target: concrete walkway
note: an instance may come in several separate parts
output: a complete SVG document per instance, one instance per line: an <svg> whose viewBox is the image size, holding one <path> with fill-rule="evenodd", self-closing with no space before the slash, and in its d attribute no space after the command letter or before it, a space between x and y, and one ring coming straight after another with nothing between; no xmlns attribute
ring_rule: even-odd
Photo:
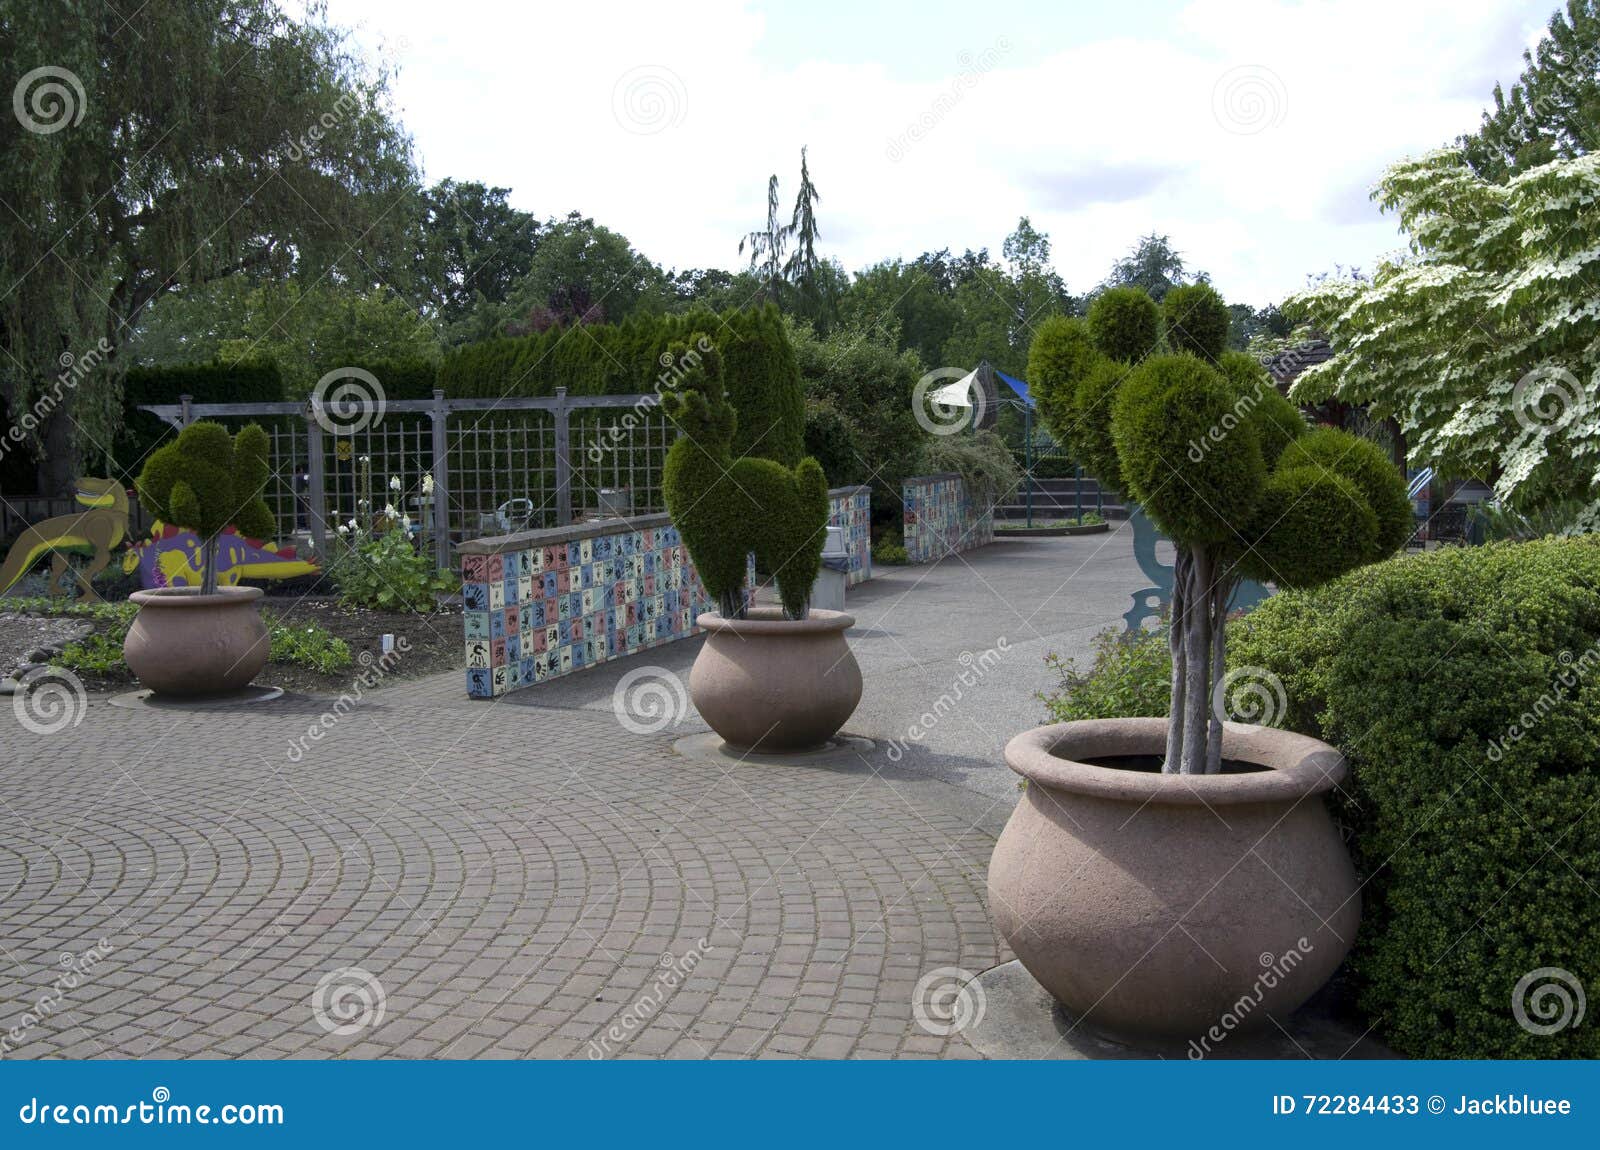
<svg viewBox="0 0 1600 1150"><path fill-rule="evenodd" d="M1018 792L999 755L1005 739L1041 719L1032 693L1049 685L1044 652L1082 653L1140 583L1125 535L1003 543L932 566L891 570L850 597L868 693L850 731L897 740L973 665L984 672L896 763L885 748L828 765L709 762L679 756L673 741L702 727L691 711L677 710L653 733L622 722L612 703L622 676L652 666L669 692L699 646L689 641L487 703L467 700L459 673L377 690L348 711L308 697L204 711L127 710L91 697L51 734L7 716L0 726L0 1044L5 1057L523 1057L978 1056L975 1047L937 1019L939 996L1010 957L993 934L983 899L988 854Z"/></svg>

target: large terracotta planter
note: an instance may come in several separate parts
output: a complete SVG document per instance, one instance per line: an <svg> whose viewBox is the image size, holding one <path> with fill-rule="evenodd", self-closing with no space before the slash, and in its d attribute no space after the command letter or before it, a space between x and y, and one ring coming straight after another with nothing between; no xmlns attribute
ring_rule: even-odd
<svg viewBox="0 0 1600 1150"><path fill-rule="evenodd" d="M192 696L220 694L247 686L266 664L270 651L269 635L256 607L263 591L254 587L225 587L206 595L198 588L177 587L134 592L129 598L140 607L124 643L125 662L144 686L161 695Z"/></svg>
<svg viewBox="0 0 1600 1150"><path fill-rule="evenodd" d="M703 720L733 748L764 753L788 753L816 749L835 735L854 712L862 693L861 671L846 641L845 632L856 620L843 612L812 610L805 620L787 620L777 608L753 608L746 619L731 620L713 612L701 614L696 622L709 633L689 675L689 692Z"/></svg>
<svg viewBox="0 0 1600 1150"><path fill-rule="evenodd" d="M1167 732L1165 719L1110 719L1040 727L1013 738L1004 751L1009 765L1028 780L1025 792L993 851L988 878L991 914L1005 939L1030 973L1072 1014L1093 1029L1117 1038L1188 1039L1271 1025L1297 1008L1331 976L1346 955L1358 925L1361 901L1354 868L1320 796L1344 778L1343 756L1323 742L1284 731L1232 723L1224 727L1223 758L1267 769L1206 776L1172 775L1086 763L1161 757Z"/></svg>

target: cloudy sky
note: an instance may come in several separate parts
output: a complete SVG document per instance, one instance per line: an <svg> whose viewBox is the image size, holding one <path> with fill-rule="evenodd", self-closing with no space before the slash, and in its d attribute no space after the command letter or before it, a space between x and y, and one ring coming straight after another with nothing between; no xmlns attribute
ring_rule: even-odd
<svg viewBox="0 0 1600 1150"><path fill-rule="evenodd" d="M875 2L858 0L533 3L505 0L330 0L330 16L400 67L396 95L430 181L446 177L510 186L514 204L544 217L577 209L625 235L664 267L739 266L738 238L764 220L767 175L778 172L786 211L792 201L803 144L820 194L821 249L853 271L887 257L999 245L1023 213L1052 236L1055 264L1073 291L1090 289L1141 233L1167 232L1192 268L1208 270L1225 297L1258 304L1277 299L1335 264L1367 266L1399 242L1393 225L1366 198L1386 163L1445 143L1475 125L1496 81L1510 84L1556 0L1092 0Z"/></svg>

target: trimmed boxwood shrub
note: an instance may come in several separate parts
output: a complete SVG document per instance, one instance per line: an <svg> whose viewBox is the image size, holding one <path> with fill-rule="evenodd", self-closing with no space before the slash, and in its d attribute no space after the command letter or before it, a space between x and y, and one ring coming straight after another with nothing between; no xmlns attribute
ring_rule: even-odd
<svg viewBox="0 0 1600 1150"><path fill-rule="evenodd" d="M1591 536L1438 551L1389 560L1309 591L1276 595L1232 627L1230 663L1266 669L1283 681L1288 705L1283 724L1339 745L1352 765L1342 804L1363 886L1364 919L1350 962L1361 1007L1384 1041L1410 1057L1600 1058L1600 1028L1589 1018L1546 1035L1531 1033L1515 1017L1512 998L1524 976L1547 967L1568 971L1592 991L1600 974L1600 904L1593 887L1600 870L1600 641L1600 539ZM1540 1015L1536 985L1524 988L1521 1007L1533 1023L1555 1021Z"/></svg>

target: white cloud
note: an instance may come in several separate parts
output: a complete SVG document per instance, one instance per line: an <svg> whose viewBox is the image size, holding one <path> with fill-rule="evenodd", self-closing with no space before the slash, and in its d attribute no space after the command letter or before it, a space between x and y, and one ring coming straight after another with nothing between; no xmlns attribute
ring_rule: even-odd
<svg viewBox="0 0 1600 1150"><path fill-rule="evenodd" d="M1334 263L1367 265L1396 244L1393 224L1359 202L1387 162L1446 143L1475 126L1494 79L1515 79L1521 50L1548 16L1549 0L1510 5L1469 0L1195 1L1164 20L1130 5L1119 37L1067 42L1041 56L1032 21L997 11L992 32L949 59L940 80L907 80L881 62L831 62L828 46L855 30L817 8L810 44L774 52L760 12L734 0L689 4L543 5L458 0L443 11L436 0L333 0L333 19L359 26L363 43L400 43L397 92L430 178L472 179L513 187L513 203L546 216L576 208L627 235L644 253L668 266L737 266L737 239L764 219L767 174L778 171L786 210L795 191L800 147L807 144L821 196L822 249L852 268L933 248L998 247L1021 213L1051 233L1057 266L1075 291L1090 288L1142 232L1162 231L1233 300L1275 300ZM619 79L653 78L636 105L667 126L651 135L617 119ZM884 42L880 54L891 62L902 46Z"/></svg>

